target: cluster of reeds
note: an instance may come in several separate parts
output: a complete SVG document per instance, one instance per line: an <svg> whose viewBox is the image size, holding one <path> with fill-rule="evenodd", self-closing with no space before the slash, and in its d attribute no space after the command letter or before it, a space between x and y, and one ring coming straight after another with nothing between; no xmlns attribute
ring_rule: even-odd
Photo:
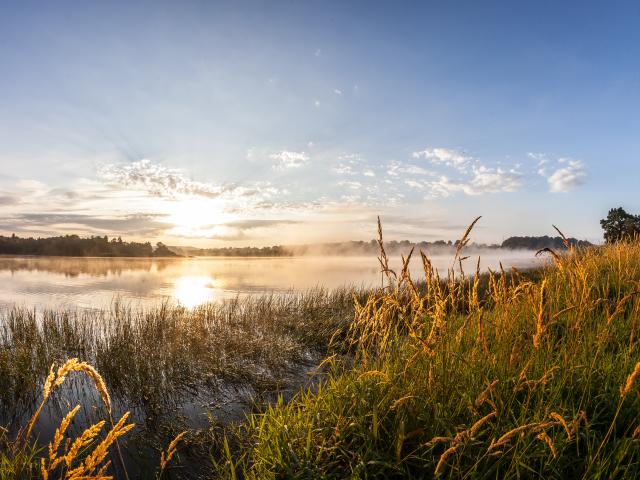
<svg viewBox="0 0 640 480"><path fill-rule="evenodd" d="M144 311L117 304L109 311L88 311L50 310L42 312L17 308L0 314L0 410L13 419L32 414L19 410L33 404L42 378L47 375L50 364L77 356L100 370L111 392L130 409L141 408L156 415L173 406L181 396L197 393L212 398L221 393L219 389L247 386L255 392L266 391L289 382L294 368L324 355L334 331L349 324L353 315L352 290L346 289L330 291L318 289L309 292L239 298L222 303L207 304L192 310L166 304Z"/></svg>
<svg viewBox="0 0 640 480"><path fill-rule="evenodd" d="M41 401L27 424L12 441L4 438L4 448L0 453L0 478L30 478L80 480L108 480L113 478L109 470L113 461L109 459L111 447L116 448L124 477L126 470L119 448L118 439L134 428L134 423L127 423L129 412L125 412L117 422L113 421L111 399L102 376L89 364L72 357L57 369L52 364L49 374L44 382ZM77 405L64 416L56 430L52 439L44 451L39 449L36 441L31 440L33 429L45 405L55 392L73 372L80 372L87 376L96 388L106 410L109 428L103 435L104 428L107 421L103 420L89 426L73 439L68 433L69 427L82 406ZM166 450L162 452L158 477L161 477L171 459L175 455L178 444L187 432L183 432L174 438Z"/></svg>
<svg viewBox="0 0 640 480"><path fill-rule="evenodd" d="M170 436L184 427L181 419L175 417L175 406L195 398L214 405L229 398L246 402L250 408L253 395L279 390L307 380L304 370L323 355L335 330L348 324L353 316L352 289L330 290L317 289L307 292L239 298L220 304L210 304L191 310L165 304L143 312L115 303L111 311L44 311L16 309L5 312L0 320L0 413L14 422L9 426L12 431L24 424L22 436L35 441L40 431L35 421L42 416L40 426L58 422L56 410L42 411L49 396L68 376L64 372L49 370L52 363L64 363L67 372L82 371L90 381L79 380L64 392L65 403L82 403L84 415L71 414L62 425L73 423L77 428L87 429L76 442L66 445L67 437L59 439L55 456L47 460L43 467L55 478L63 467L69 469L68 460L88 449L85 443L96 439L105 428L89 404L101 398L109 419L111 414L111 391L121 409L133 411L131 415L140 426L131 440L134 450L170 444L160 459L160 469L176 454ZM0 466L0 480L11 467L23 472L35 468L32 461L37 447L34 442L26 442L25 448L13 453L5 467ZM11 435L0 431L0 449L9 452L9 447ZM154 468L154 461L149 459L150 466L143 465L146 474ZM68 358L82 357L83 361L64 362ZM203 456L198 463L206 465L209 457ZM68 431L68 425L57 433L58 437ZM93 383L97 388L96 395L90 390ZM45 376L45 396L41 393Z"/></svg>
<svg viewBox="0 0 640 480"><path fill-rule="evenodd" d="M425 274L424 283L418 288L407 267L413 252L403 259L402 271L391 271L380 231L380 263L388 284L362 301L356 298L354 320L341 340L355 353L352 365L332 357L326 362L331 368L316 391L303 391L289 403L282 402L250 417L247 429L228 437L235 453L222 455L215 474L225 477L261 478L488 478L635 478L640 470L640 399L637 393L640 353L638 334L640 313L640 243L629 242L577 251L569 247L565 253L549 252L552 263L533 273L501 270L482 275L479 259L473 276L464 273L464 249L474 224L461 237L451 270L442 274L433 268L425 252L419 252Z"/></svg>

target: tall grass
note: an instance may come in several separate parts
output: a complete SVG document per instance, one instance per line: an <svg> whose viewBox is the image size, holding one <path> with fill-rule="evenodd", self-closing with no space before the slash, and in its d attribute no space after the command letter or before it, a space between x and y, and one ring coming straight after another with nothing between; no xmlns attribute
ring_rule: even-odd
<svg viewBox="0 0 640 480"><path fill-rule="evenodd" d="M535 272L501 271L480 275L479 263L473 276L461 270L464 248L472 233L472 225L463 236L449 272L437 273L424 252L419 253L425 277L412 279L408 265L419 256L409 253L398 271L390 270L380 227L381 267L387 285L371 292L318 293L281 299L273 297L187 311L166 306L140 315L117 307L104 323L62 314L45 316L40 323L25 313L10 313L2 336L0 366L11 373L3 378L18 396L46 374L45 362L54 356L80 352L95 364L103 377L82 362L71 361L69 368L87 373L106 406L116 397L146 394L145 405L206 382L211 375L259 384L261 372L273 372L304 360L298 352L314 350L325 357L318 385L300 390L291 400L260 404L241 424L189 432L190 440L211 457L208 477L237 479L330 478L635 478L640 470L640 243L630 242L552 255L553 263ZM18 439L4 443L23 446L0 454L0 478L16 478L15 471L46 476L46 470L86 441L93 445L77 456L77 465L84 465L98 446L97 434L107 423L119 433L127 421L112 422L108 416L67 442L63 438L76 410L64 416L39 467L37 446L28 440L33 420ZM167 467L185 436L180 432L159 455L158 476L168 475ZM43 403L61 375L52 369L44 384ZM101 469L106 455L90 473L110 475ZM68 476L73 469L58 462L59 473Z"/></svg>
<svg viewBox="0 0 640 480"><path fill-rule="evenodd" d="M176 451L176 443L169 440L184 427L185 421L175 412L185 403L197 401L205 404L195 416L202 426L207 424L206 409L230 399L243 401L245 409L262 397L305 380L304 369L313 366L327 351L329 342L335 330L348 324L353 316L352 293L364 297L365 293L347 289L331 291L317 289L309 292L235 299L221 304L210 304L191 310L166 304L145 311L132 309L115 302L111 311L37 311L20 309L6 311L0 321L0 415L10 423L0 436L0 450L9 451L9 445L21 441L20 455L0 456L0 480L10 471L41 470L32 461L38 458L36 440L41 444L60 436L73 426L79 437L90 435L75 447L94 437L87 430L103 421L92 407L100 402L108 407L103 413L111 426L112 403L120 412L131 411L131 418L139 425L127 459L147 463L161 445L170 445L157 460L163 473ZM65 364L67 369L83 371L87 378L72 378L68 389L57 394L51 403L51 375L55 384L66 375L49 369L52 363ZM81 402L83 409L67 418L67 405ZM46 464L58 467L62 461L59 455ZM152 461L149 467L142 465L146 474L155 468ZM61 417L66 418L60 431L56 428ZM24 425L20 439L15 439L16 431ZM139 455L136 450L148 458L131 458ZM196 459L205 464L207 457ZM8 473L8 479L18 477Z"/></svg>
<svg viewBox="0 0 640 480"><path fill-rule="evenodd" d="M228 435L226 454L214 465L216 476L236 478L593 478L636 478L640 472L640 396L638 388L640 289L640 244L630 242L555 255L555 261L532 278L503 271L488 274L486 290L480 289L481 277L464 275L459 262L441 279L423 253L425 287L417 289L407 267L401 273L389 271L381 238L381 264L389 285L361 302L355 299L355 316L344 341L351 347L355 360L352 365L331 359L332 367L316 391L303 391L289 403L281 402L249 417L247 425ZM459 243L464 244L470 233L469 229Z"/></svg>

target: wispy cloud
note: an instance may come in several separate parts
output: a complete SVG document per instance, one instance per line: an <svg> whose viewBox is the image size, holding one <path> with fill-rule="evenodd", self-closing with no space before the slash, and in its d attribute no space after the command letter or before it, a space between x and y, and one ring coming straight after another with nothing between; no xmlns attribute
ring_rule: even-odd
<svg viewBox="0 0 640 480"><path fill-rule="evenodd" d="M156 214L131 214L114 216L110 215L99 215L56 213L23 213L6 219L1 229L19 232L34 231L57 233L69 231L74 232L80 229L86 232L97 234L159 235L172 225L162 221L163 216Z"/></svg>
<svg viewBox="0 0 640 480"><path fill-rule="evenodd" d="M455 150L446 148L435 148L431 149L427 149L420 151L413 152L412 157L415 159L424 159L435 165L444 165L456 168L456 169L463 170L467 168L473 160L473 157L464 154Z"/></svg>
<svg viewBox="0 0 640 480"><path fill-rule="evenodd" d="M361 188L363 186L361 182L355 181L342 181L337 184L353 190L357 190Z"/></svg>
<svg viewBox="0 0 640 480"><path fill-rule="evenodd" d="M577 187L586 183L587 179L587 171L582 161L570 159L560 159L559 162L564 165L551 173L547 179L551 192L567 192Z"/></svg>
<svg viewBox="0 0 640 480"><path fill-rule="evenodd" d="M273 168L279 170L299 168L309 162L309 156L304 151L300 152L283 150L282 151L272 154L268 157L275 161Z"/></svg>
<svg viewBox="0 0 640 480"><path fill-rule="evenodd" d="M479 159L452 149L444 148L433 148L414 152L411 158L425 160L436 170L440 167L452 168L453 178L449 175L440 173L437 179L433 180L419 181L413 179L405 183L413 188L420 188L428 191L427 198L447 197L458 192L473 196L491 193L514 192L519 190L524 185L525 175L516 168L491 167L483 164ZM389 175L396 176L400 173L421 173L433 176L437 175L434 171L415 166L411 168L395 164L388 171Z"/></svg>
<svg viewBox="0 0 640 480"><path fill-rule="evenodd" d="M569 158L562 158L552 159L549 155L542 153L528 153L527 156L537 162L537 173L546 179L550 191L556 193L563 192L567 192L586 183L588 178L588 174L585 164L580 160Z"/></svg>
<svg viewBox="0 0 640 480"><path fill-rule="evenodd" d="M337 95L341 96L343 94L342 90L336 88L332 91Z"/></svg>
<svg viewBox="0 0 640 480"><path fill-rule="evenodd" d="M414 164L403 162L395 161L391 161L387 166L387 174L393 177L398 177L404 175L432 175L433 172L420 166Z"/></svg>
<svg viewBox="0 0 640 480"><path fill-rule="evenodd" d="M6 206L15 205L19 203L20 201L19 197L15 195L6 194L0 194L0 206Z"/></svg>
<svg viewBox="0 0 640 480"><path fill-rule="evenodd" d="M145 190L150 194L161 197L174 197L181 194L186 195L196 195L211 198L215 198L226 192L234 190L236 187L232 185L224 185L200 182L191 180L179 169L171 168L155 163L147 158L127 164L109 164L101 167L99 172L102 178L107 184Z"/></svg>

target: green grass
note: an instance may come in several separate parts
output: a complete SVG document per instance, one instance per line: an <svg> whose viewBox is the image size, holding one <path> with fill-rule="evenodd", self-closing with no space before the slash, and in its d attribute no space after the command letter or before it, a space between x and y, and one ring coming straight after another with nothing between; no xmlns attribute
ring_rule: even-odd
<svg viewBox="0 0 640 480"><path fill-rule="evenodd" d="M523 278L509 282L505 274L489 278L490 289L483 297L472 280L444 282L428 277L426 291L413 293L407 278L384 295L376 294L359 312L351 330L355 359L353 367L336 361L317 391L301 392L292 402L281 402L249 417L247 425L228 434L232 451L216 463L214 476L248 478L482 478L636 478L640 473L640 440L634 438L634 430L640 426L640 396L636 385L623 397L620 390L640 359L639 330L640 245L626 243L567 255L533 281ZM504 439L504 435L521 426L520 433ZM473 425L488 414L487 418L471 432Z"/></svg>

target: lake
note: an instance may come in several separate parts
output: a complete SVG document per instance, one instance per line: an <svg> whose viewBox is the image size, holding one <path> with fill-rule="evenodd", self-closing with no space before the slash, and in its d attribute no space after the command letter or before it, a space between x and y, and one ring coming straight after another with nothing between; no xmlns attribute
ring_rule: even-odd
<svg viewBox="0 0 640 480"><path fill-rule="evenodd" d="M249 257L204 257L165 259L131 258L25 257L0 257L0 307L21 306L38 309L63 307L85 309L108 309L116 299L134 307L147 307L163 301L170 301L191 308L207 302L218 301L238 295L286 292L293 290L304 290L318 287L333 288L352 285L369 287L380 285L381 277L376 257L341 257L321 256L263 258ZM481 269L498 269L500 260L506 268L513 266L522 270L542 263L529 251L492 250L481 253ZM451 256L431 257L435 267L444 275L451 264ZM412 262L412 277L419 278L423 275L419 257ZM474 272L477 256L473 256L463 263L466 272Z"/></svg>

